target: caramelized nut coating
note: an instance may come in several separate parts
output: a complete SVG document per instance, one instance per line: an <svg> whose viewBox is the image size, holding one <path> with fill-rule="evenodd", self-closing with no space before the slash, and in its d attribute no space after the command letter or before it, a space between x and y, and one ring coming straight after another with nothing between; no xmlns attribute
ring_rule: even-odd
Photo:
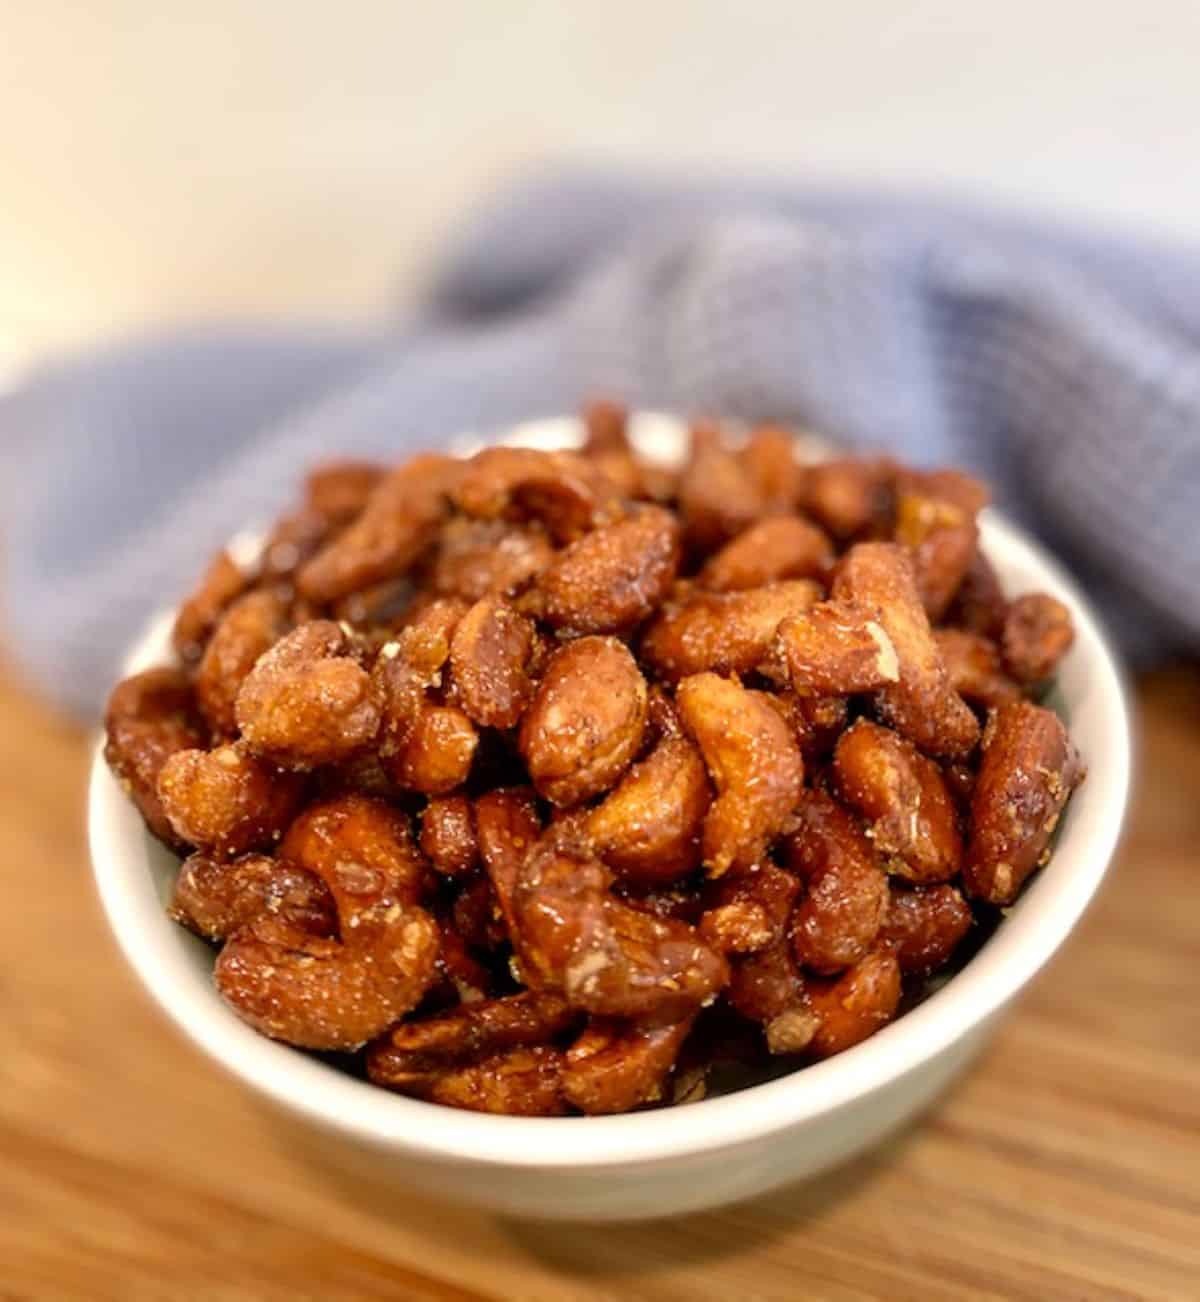
<svg viewBox="0 0 1200 1302"><path fill-rule="evenodd" d="M1018 684L1004 672L997 647L989 638L958 628L939 628L934 635L937 649L946 668L951 688L969 703L987 709L995 708L1021 698Z"/></svg>
<svg viewBox="0 0 1200 1302"><path fill-rule="evenodd" d="M890 510L892 468L888 462L842 458L825 461L808 467L803 482L801 501L802 508L835 538L843 542L883 526Z"/></svg>
<svg viewBox="0 0 1200 1302"><path fill-rule="evenodd" d="M520 749L537 792L557 806L570 807L611 787L629 765L640 747L647 717L647 685L628 649L616 639L592 636L566 644L552 656L532 702L522 719L519 736Z"/></svg>
<svg viewBox="0 0 1200 1302"><path fill-rule="evenodd" d="M971 911L961 892L951 884L910 887L892 883L887 914L880 935L881 941L891 946L902 973L909 975L926 975L946 965L972 925Z"/></svg>
<svg viewBox="0 0 1200 1302"><path fill-rule="evenodd" d="M853 1046L872 1035L895 1016L901 993L900 967L896 957L887 947L871 952L835 979L811 979L806 986L809 1003L816 1020L816 1028L808 1049L818 1058L826 1058Z"/></svg>
<svg viewBox="0 0 1200 1302"><path fill-rule="evenodd" d="M796 458L796 442L792 433L779 427L762 426L751 432L740 452L740 461L759 497L763 514L794 510L801 498L806 470Z"/></svg>
<svg viewBox="0 0 1200 1302"><path fill-rule="evenodd" d="M458 622L449 649L450 668L458 702L474 722L482 726L506 729L515 727L533 694L533 683L528 673L535 646L535 631L532 623L497 596L488 596L475 603Z"/></svg>
<svg viewBox="0 0 1200 1302"><path fill-rule="evenodd" d="M618 901L610 892L612 876L599 861L557 846L552 832L526 859L519 870L513 900L516 945L523 966L535 987L559 993L574 1007L607 1017L682 1016L711 998L726 983L726 963L701 940L695 929L682 922L654 917Z"/></svg>
<svg viewBox="0 0 1200 1302"><path fill-rule="evenodd" d="M910 552L917 588L929 620L937 623L949 606L969 570L978 545L977 515L989 498L986 488L978 481L959 471L942 470L930 472L907 472L900 474L896 495L895 539Z"/></svg>
<svg viewBox="0 0 1200 1302"><path fill-rule="evenodd" d="M806 1049L816 1031L817 1022L808 1000L806 985L788 941L780 940L757 953L733 959L727 996L731 1007L743 1017L762 1026L768 1051L775 1055L799 1053Z"/></svg>
<svg viewBox="0 0 1200 1302"><path fill-rule="evenodd" d="M283 772L246 751L240 744L221 746L211 752L198 749L179 751L166 760L159 775L158 792L162 807L178 839L222 859L272 847L282 835L299 806L304 791L300 776Z"/></svg>
<svg viewBox="0 0 1200 1302"><path fill-rule="evenodd" d="M333 524L348 523L364 510L374 490L384 477L386 468L374 463L350 460L330 462L317 466L305 477L305 506Z"/></svg>
<svg viewBox="0 0 1200 1302"><path fill-rule="evenodd" d="M559 542L569 542L602 524L618 503L614 488L601 471L585 458L573 452L548 452L516 447L493 447L477 453L465 466L454 493L457 505L466 515L482 519L512 518L542 523Z"/></svg>
<svg viewBox="0 0 1200 1302"><path fill-rule="evenodd" d="M709 670L716 673L748 673L759 667L769 652L782 621L808 610L821 596L820 586L808 580L789 580L742 592L718 593L696 592L679 601L668 602L646 631L639 650L642 657L663 680L672 681Z"/></svg>
<svg viewBox="0 0 1200 1302"><path fill-rule="evenodd" d="M585 435L585 450L588 455L615 450L628 450L627 423L629 414L623 405L607 399L593 398L583 404L581 414Z"/></svg>
<svg viewBox="0 0 1200 1302"><path fill-rule="evenodd" d="M725 954L751 954L762 951L784 939L792 908L801 884L797 877L766 861L745 872L726 876L709 888L708 907L699 920L699 933L716 949Z"/></svg>
<svg viewBox="0 0 1200 1302"><path fill-rule="evenodd" d="M871 844L850 814L823 792L809 791L798 809L799 824L784 842L787 865L802 877L807 891L794 910L792 938L796 959L811 971L826 974L840 971L861 959L874 943L885 916L888 899L887 881Z"/></svg>
<svg viewBox="0 0 1200 1302"><path fill-rule="evenodd" d="M479 865L479 847L475 829L474 816L469 799L463 795L447 795L430 799L421 816L420 846L436 871L446 877L458 878L468 876Z"/></svg>
<svg viewBox="0 0 1200 1302"><path fill-rule="evenodd" d="M196 671L195 688L197 703L214 730L223 735L232 736L237 732L235 705L239 690L259 658L268 651L287 630L289 604L285 591L266 588L249 592L235 600L220 619L208 642Z"/></svg>
<svg viewBox="0 0 1200 1302"><path fill-rule="evenodd" d="M497 789L484 794L476 803L475 814L478 843L485 870L510 936L515 936L516 926L513 910L513 898L519 870L541 834L542 829L533 792L527 788Z"/></svg>
<svg viewBox="0 0 1200 1302"><path fill-rule="evenodd" d="M386 765L395 767L413 738L429 701L428 690L441 684L453 637L459 622L469 608L457 599L437 598L408 613L404 627L380 648L370 672L372 692L379 706L380 720L377 742L379 756Z"/></svg>
<svg viewBox="0 0 1200 1302"><path fill-rule="evenodd" d="M447 514L447 496L459 474L459 463L440 455L428 454L416 457L385 476L371 492L363 508L353 523L311 558L298 573L297 584L301 596L315 603L324 604L407 572L435 538L437 530Z"/></svg>
<svg viewBox="0 0 1200 1302"><path fill-rule="evenodd" d="M158 789L159 776L166 762L174 754L204 746L207 734L199 717L189 679L182 670L164 667L145 671L121 681L111 694L105 712L105 760L137 807L151 833L166 844L177 845L177 837L161 801Z"/></svg>
<svg viewBox="0 0 1200 1302"><path fill-rule="evenodd" d="M323 882L316 875L287 861L257 854L246 855L227 863L195 852L182 864L168 912L171 917L204 938L220 942L264 915L281 918L301 929L323 937L335 933L336 915L332 896Z"/></svg>
<svg viewBox="0 0 1200 1302"><path fill-rule="evenodd" d="M675 1021L660 1022L655 1020L626 1022L610 1019L592 1019L584 1032L567 1051L561 1086L566 1100L587 1115L622 1113L638 1106L661 1100L669 1077L693 1023L694 1014Z"/></svg>
<svg viewBox="0 0 1200 1302"><path fill-rule="evenodd" d="M703 832L703 859L711 874L716 877L733 867L748 868L761 861L768 846L779 836L799 800L803 778L803 763L796 741L782 718L762 694L746 690L735 682L707 673L687 678L679 685L676 700L685 726L700 748L718 794L706 817Z"/></svg>
<svg viewBox="0 0 1200 1302"><path fill-rule="evenodd" d="M971 752L979 739L979 725L969 708L950 686L947 671L939 655L915 585L910 562L904 552L893 544L861 543L850 549L840 563L833 584L833 596L870 610L891 641L899 661L899 679L881 688L876 698L880 715L923 750L935 755L957 758Z"/></svg>
<svg viewBox="0 0 1200 1302"><path fill-rule="evenodd" d="M237 695L236 718L247 746L257 755L289 769L304 770L345 760L375 739L381 720L380 702L369 676L356 658L351 640L339 625L317 619L295 629L259 658Z"/></svg>
<svg viewBox="0 0 1200 1302"><path fill-rule="evenodd" d="M834 768L841 796L869 822L871 839L892 873L916 882L947 881L959 871L962 855L956 810L938 766L895 732L862 718L843 734L835 750Z"/></svg>
<svg viewBox="0 0 1200 1302"><path fill-rule="evenodd" d="M690 545L706 551L719 546L742 531L756 520L763 510L763 498L753 476L743 460L724 444L717 428L699 424L691 430L692 454L680 478L678 490L679 509Z"/></svg>
<svg viewBox="0 0 1200 1302"><path fill-rule="evenodd" d="M598 854L622 879L647 886L683 878L700 864L701 832L712 799L704 761L693 742L682 735L665 735L647 757L632 767L614 791L592 810L585 825Z"/></svg>
<svg viewBox="0 0 1200 1302"><path fill-rule="evenodd" d="M944 616L944 623L996 640L1001 637L1008 604L998 576L982 548L977 548L967 572L949 609Z"/></svg>
<svg viewBox="0 0 1200 1302"><path fill-rule="evenodd" d="M1050 677L1074 641L1074 629L1070 612L1060 601L1046 593L1029 593L1016 598L1007 609L1003 626L1002 641L1005 667L1019 682L1030 685L1039 683Z"/></svg>
<svg viewBox="0 0 1200 1302"><path fill-rule="evenodd" d="M249 578L226 551L217 553L195 591L183 602L176 617L172 635L173 646L182 660L192 662L199 659L209 635L226 607L247 588Z"/></svg>
<svg viewBox="0 0 1200 1302"><path fill-rule="evenodd" d="M357 794L348 794L310 805L289 829L279 851L279 857L304 868L323 879L337 898L343 885L356 902L359 896L384 893L405 905L419 903L431 883L428 867L414 844L407 816L386 802Z"/></svg>
<svg viewBox="0 0 1200 1302"><path fill-rule="evenodd" d="M351 795L310 808L291 828L279 854L322 878L336 902L340 940L315 937L282 920L261 918L230 938L218 959L215 973L218 990L243 1019L273 1038L313 1049L353 1050L384 1031L418 1003L435 978L440 947L438 929L431 916L413 902L422 892L427 870L412 844L406 818L386 804Z"/></svg>
<svg viewBox="0 0 1200 1302"><path fill-rule="evenodd" d="M426 705L419 711L405 746L388 768L394 780L405 789L432 796L450 793L467 781L479 742L478 731L465 713L456 707Z"/></svg>
<svg viewBox="0 0 1200 1302"><path fill-rule="evenodd" d="M567 1110L560 1090L564 1054L552 1045L537 1045L506 1050L474 1062L395 1071L386 1055L368 1057L369 1076L374 1083L442 1105L480 1112L522 1116L558 1116Z"/></svg>
<svg viewBox="0 0 1200 1302"><path fill-rule="evenodd" d="M413 1008L434 980L439 938L432 918L423 909L379 904L354 914L354 931L343 917L340 929L353 939L344 942L316 936L275 919L260 919L229 939L216 961L215 976L217 990L244 1021L269 1037L306 1048L333 1051L354 1051Z"/></svg>
<svg viewBox="0 0 1200 1302"><path fill-rule="evenodd" d="M846 700L840 697L797 697L795 701L795 710L798 721L797 729L800 746L806 762L825 758L832 752L841 733L845 728L849 712Z"/></svg>
<svg viewBox="0 0 1200 1302"><path fill-rule="evenodd" d="M962 875L967 894L999 906L1012 903L1028 875L1043 862L1053 833L1069 795L1084 776L1083 766L1061 720L1050 710L1022 701L1000 708L991 723L972 800L971 833Z"/></svg>
<svg viewBox="0 0 1200 1302"><path fill-rule="evenodd" d="M837 696L869 692L899 681L899 663L896 651L887 633L870 612L843 602L822 602L802 615L783 620L778 629L778 653L787 669L792 689L801 696Z"/></svg>
<svg viewBox="0 0 1200 1302"><path fill-rule="evenodd" d="M537 613L551 628L576 634L624 632L634 627L659 606L674 581L680 562L680 530L672 513L660 507L648 505L636 509L629 517L590 532L564 550L537 580L535 592Z"/></svg>
<svg viewBox="0 0 1200 1302"><path fill-rule="evenodd" d="M296 573L329 539L332 528L329 518L310 507L304 507L279 518L270 530L262 548L260 581L264 583L292 583ZM306 606L308 601L297 601L296 606Z"/></svg>
<svg viewBox="0 0 1200 1302"><path fill-rule="evenodd" d="M465 1005L440 1015L395 1026L372 1050L367 1063L371 1070L395 1073L427 1067L432 1062L481 1057L518 1046L545 1043L577 1021L578 1017L558 995L527 991L517 994Z"/></svg>
<svg viewBox="0 0 1200 1302"><path fill-rule="evenodd" d="M469 949L484 954L492 954L508 942L509 928L501 909L496 892L488 876L475 876L466 880L453 903L451 913L454 929Z"/></svg>
<svg viewBox="0 0 1200 1302"><path fill-rule="evenodd" d="M717 552L706 562L699 575L699 582L710 591L724 592L759 588L778 580L822 577L833 560L833 548L827 535L814 524L797 516L777 516L764 519L746 529Z"/></svg>
<svg viewBox="0 0 1200 1302"><path fill-rule="evenodd" d="M1031 704L1072 642L1071 616L1057 599L1036 592L1009 601L979 542L986 489L958 470L916 471L880 457L802 464L790 432L766 425L729 439L715 423L696 425L680 465L651 464L639 453L645 425L611 402L587 407L578 452L495 446L465 459L425 453L396 468L336 460L309 475L302 499L270 529L260 561L244 571L222 552L177 617L175 668L135 676L114 691L107 714L107 759L155 834L184 853L170 914L219 946L217 991L252 1028L305 1048L363 1055L352 1066L378 1085L448 1106L528 1116L606 1113L697 1099L712 1067L762 1071L766 1052L803 1064L853 1046L897 1014L902 980L911 999L961 964L972 926L991 927L1050 850L1052 829L1083 769L1057 717Z"/></svg>
<svg viewBox="0 0 1200 1302"><path fill-rule="evenodd" d="M518 526L502 520L479 520L457 517L448 522L440 536L430 578L434 592L472 602L490 594L510 596L520 591L552 562L555 554L552 544L540 526Z"/></svg>
<svg viewBox="0 0 1200 1302"><path fill-rule="evenodd" d="M452 916L440 929L440 945L436 966L437 976L426 996L426 1000L436 1001L439 1006L454 1005L466 1006L482 1002L494 994L492 972L473 956L466 941L457 928L457 920Z"/></svg>

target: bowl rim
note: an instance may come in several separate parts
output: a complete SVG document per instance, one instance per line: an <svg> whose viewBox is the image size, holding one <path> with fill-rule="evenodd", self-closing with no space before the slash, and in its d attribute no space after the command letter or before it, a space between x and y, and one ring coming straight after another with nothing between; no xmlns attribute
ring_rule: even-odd
<svg viewBox="0 0 1200 1302"><path fill-rule="evenodd" d="M142 854L130 853L131 805L103 760L103 738L95 745L88 789L88 832L94 876L106 915L125 957L168 1018L220 1065L277 1104L355 1140L408 1155L445 1162L517 1168L608 1168L731 1149L836 1111L905 1076L955 1045L1010 1001L1059 949L1098 889L1118 843L1128 801L1133 740L1124 678L1091 604L1059 563L1035 542L989 507L981 519L981 539L989 551L1038 574L1038 581L1071 605L1077 636L1071 655L1087 665L1089 708L1099 711L1107 743L1103 755L1086 755L1094 816L1085 830L1067 816L1052 864L1037 877L1011 914L963 969L925 1001L862 1043L823 1062L700 1104L604 1117L524 1118L466 1112L389 1093L290 1046L268 1040L240 1022L196 972L164 912ZM630 428L642 451L666 457L679 448L686 425L661 413L638 413ZM500 440L550 448L578 443L580 425L571 417L521 424ZM128 658L126 672L160 661L168 641L171 611L157 615ZM457 448L477 447L482 440L462 439Z"/></svg>

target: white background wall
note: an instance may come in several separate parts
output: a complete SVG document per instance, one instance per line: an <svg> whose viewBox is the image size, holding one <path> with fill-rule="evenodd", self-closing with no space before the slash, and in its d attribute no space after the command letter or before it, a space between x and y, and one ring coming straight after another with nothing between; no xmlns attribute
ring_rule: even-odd
<svg viewBox="0 0 1200 1302"><path fill-rule="evenodd" d="M1200 4L1195 0L820 0L339 0L0 0L0 346L18 354L86 339L160 317L239 310L360 312L386 303L396 284L412 280L446 225L513 166L559 152L674 163L836 173L950 183L1186 233L1200 230Z"/></svg>

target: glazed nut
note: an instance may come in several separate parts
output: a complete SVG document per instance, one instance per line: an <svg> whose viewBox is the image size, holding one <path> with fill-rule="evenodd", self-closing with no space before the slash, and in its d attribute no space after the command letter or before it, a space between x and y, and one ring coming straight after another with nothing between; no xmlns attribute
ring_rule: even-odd
<svg viewBox="0 0 1200 1302"><path fill-rule="evenodd" d="M466 796L459 794L431 798L421 815L420 847L436 871L446 877L461 878L473 872L479 864L479 849L471 803Z"/></svg>
<svg viewBox="0 0 1200 1302"><path fill-rule="evenodd" d="M1073 788L1083 779L1084 769L1060 719L1052 711L1023 701L1001 707L991 722L971 805L971 832L962 873L967 894L999 906L1012 903L1026 879L1044 860L1054 831Z"/></svg>
<svg viewBox="0 0 1200 1302"><path fill-rule="evenodd" d="M537 792L557 806L571 806L607 790L618 780L638 752L647 720L648 687L629 650L616 639L591 636L568 643L552 655L532 702L521 720L519 747Z"/></svg>
<svg viewBox="0 0 1200 1302"><path fill-rule="evenodd" d="M208 637L223 612L247 587L250 577L233 559L227 550L221 550L214 558L198 586L180 606L172 631L172 643L176 652L185 663L195 662L201 655Z"/></svg>
<svg viewBox="0 0 1200 1302"><path fill-rule="evenodd" d="M560 993L572 1006L601 1016L670 1018L684 1015L710 999L726 983L727 971L724 960L702 941L695 929L682 922L654 917L619 901L611 894L612 876L600 863L578 851L559 848L552 832L525 858L519 870L513 896L514 936L521 965L534 987Z"/></svg>
<svg viewBox="0 0 1200 1302"><path fill-rule="evenodd" d="M483 1057L518 1046L544 1044L579 1020L563 999L553 994L525 991L515 995L463 1005L444 1014L396 1026L372 1050L367 1063L372 1075L418 1070L433 1063Z"/></svg>
<svg viewBox="0 0 1200 1302"><path fill-rule="evenodd" d="M221 941L265 915L279 917L314 935L329 936L336 928L336 916L333 899L324 883L317 876L295 865L265 855L249 854L227 863L196 852L184 862L177 877L168 915L207 940Z"/></svg>
<svg viewBox="0 0 1200 1302"><path fill-rule="evenodd" d="M970 908L962 894L954 885L944 884L910 887L893 884L890 891L888 910L880 934L880 941L891 947L903 974L924 975L945 967L971 927L973 919Z"/></svg>
<svg viewBox="0 0 1200 1302"><path fill-rule="evenodd" d="M946 881L956 875L961 865L962 847L957 824L957 812L938 766L898 733L862 718L841 736L834 755L834 768L841 796L869 822L869 833L877 851L885 857L887 871L916 882Z"/></svg>
<svg viewBox="0 0 1200 1302"><path fill-rule="evenodd" d="M764 503L760 488L747 465L726 445L715 427L699 423L691 430L692 454L681 475L678 490L679 509L689 543L694 547L709 549L718 546L741 532L763 513Z"/></svg>
<svg viewBox="0 0 1200 1302"><path fill-rule="evenodd" d="M356 519L302 566L296 579L300 595L317 604L327 603L406 573L433 541L447 513L448 495L460 474L460 464L439 454L420 455L385 476L375 484Z"/></svg>
<svg viewBox="0 0 1200 1302"><path fill-rule="evenodd" d="M559 554L538 578L535 590L538 614L551 628L579 634L619 633L633 628L659 606L675 579L681 556L680 530L672 513L658 506L641 506L628 517L589 532Z"/></svg>
<svg viewBox="0 0 1200 1302"><path fill-rule="evenodd" d="M762 514L795 510L802 496L806 471L797 458L797 439L792 431L777 426L763 425L751 431L739 453L739 459L762 504Z"/></svg>
<svg viewBox="0 0 1200 1302"><path fill-rule="evenodd" d="M871 952L835 979L811 979L806 986L809 1003L817 1024L808 1049L815 1057L824 1058L842 1052L872 1035L895 1016L901 993L900 969L896 956L885 946Z"/></svg>
<svg viewBox="0 0 1200 1302"><path fill-rule="evenodd" d="M952 689L916 587L910 560L901 548L889 543L860 543L851 548L839 563L832 587L833 597L871 611L891 641L899 663L899 678L880 688L876 697L877 708L883 719L929 754L958 758L970 753L979 741L980 726L969 708Z"/></svg>
<svg viewBox="0 0 1200 1302"><path fill-rule="evenodd" d="M803 763L797 743L781 717L764 696L709 672L685 679L678 687L676 700L684 725L701 751L718 795L705 817L702 840L703 860L712 876L719 876L731 868L749 868L761 861L771 843L781 834L799 799L803 780Z"/></svg>
<svg viewBox="0 0 1200 1302"><path fill-rule="evenodd" d="M807 611L821 598L820 585L804 579L784 581L746 591L722 593L696 593L666 604L649 626L641 642L640 655L660 678L670 682L705 671L745 674L757 669L769 654L782 621Z"/></svg>
<svg viewBox="0 0 1200 1302"><path fill-rule="evenodd" d="M988 637L959 628L939 628L934 633L937 650L946 668L950 685L965 701L985 709L997 708L1020 698L1021 688L1004 670L998 648Z"/></svg>
<svg viewBox="0 0 1200 1302"><path fill-rule="evenodd" d="M567 1110L560 1086L564 1059L561 1050L547 1044L508 1049L474 1062L436 1066L405 1071L394 1071L386 1056L368 1057L368 1072L373 1083L441 1105L481 1112L520 1116L558 1116Z"/></svg>
<svg viewBox="0 0 1200 1302"><path fill-rule="evenodd" d="M839 696L871 692L898 681L900 676L897 652L887 632L869 610L863 610L847 603L830 601L818 604L805 614L784 620L778 628L778 653L787 669L790 683L794 691L803 696Z"/></svg>
<svg viewBox="0 0 1200 1302"><path fill-rule="evenodd" d="M527 448L497 447L482 450L467 462L454 490L455 503L466 515L486 520L504 518L540 522L558 542L569 542L603 523L616 506L616 490L595 465L573 452L546 452Z"/></svg>
<svg viewBox="0 0 1200 1302"><path fill-rule="evenodd" d="M206 645L195 674L196 702L212 728L223 735L232 736L237 732L236 699L243 683L258 661L288 630L289 601L286 592L275 587L250 591L236 599L221 616Z"/></svg>
<svg viewBox="0 0 1200 1302"><path fill-rule="evenodd" d="M642 1105L663 1099L667 1081L694 1021L694 1014L680 1019L661 1023L654 1020L626 1022L593 1018L578 1039L568 1049L562 1075L562 1086L565 1099L587 1115L623 1113Z"/></svg>
<svg viewBox="0 0 1200 1302"><path fill-rule="evenodd" d="M449 649L449 663L457 702L477 725L502 729L514 728L533 695L534 687L529 670L535 647L536 634L533 624L499 597L491 594L476 602L457 623Z"/></svg>
<svg viewBox="0 0 1200 1302"><path fill-rule="evenodd" d="M261 656L241 685L236 698L236 719L246 745L254 754L286 768L304 770L345 760L374 740L381 723L380 701L371 679L358 661L352 641L342 627L329 621L314 620L298 627Z"/></svg>
<svg viewBox="0 0 1200 1302"><path fill-rule="evenodd" d="M388 766L390 774L400 787L429 796L441 795L455 790L467 781L479 743L479 732L465 712L453 706L424 705L419 711L406 745Z"/></svg>
<svg viewBox="0 0 1200 1302"><path fill-rule="evenodd" d="M277 843L298 808L303 795L303 784L299 776L281 771L237 745L223 745L210 752L198 749L178 751L167 759L158 777L158 794L162 808L179 840L220 858L229 858L249 851L270 849Z"/></svg>
<svg viewBox="0 0 1200 1302"><path fill-rule="evenodd" d="M307 1048L349 1051L377 1036L417 1005L436 977L440 947L438 927L431 916L416 904L427 882L427 870L413 844L406 817L385 803L348 795L312 807L291 827L278 855L321 878L336 903L339 939L315 937L284 920L264 917L230 937L218 959L215 974L218 991L240 1017L265 1035Z"/></svg>
<svg viewBox="0 0 1200 1302"><path fill-rule="evenodd" d="M203 748L207 743L207 731L198 712L191 681L183 670L164 667L145 671L122 680L110 695L105 714L105 760L137 807L152 834L169 845L178 845L178 838L162 804L158 788L159 776L169 758L179 752Z"/></svg>
<svg viewBox="0 0 1200 1302"><path fill-rule="evenodd" d="M1057 599L1045 593L1029 593L1018 597L1009 605L1005 616L1002 635L1004 666L1021 684L1037 684L1050 677L1074 641L1074 626L1069 610Z"/></svg>
<svg viewBox="0 0 1200 1302"><path fill-rule="evenodd" d="M728 955L757 953L786 938L793 905L802 885L796 876L777 867L768 861L746 872L728 875L713 883L708 892L707 908L699 920L699 933L717 950Z"/></svg>
<svg viewBox="0 0 1200 1302"><path fill-rule="evenodd" d="M896 518L894 538L910 552L917 589L929 619L935 623L942 618L970 569L978 544L977 515L990 497L985 487L972 477L954 469L922 472L907 471L898 476L895 510Z"/></svg>
<svg viewBox="0 0 1200 1302"><path fill-rule="evenodd" d="M642 762L634 764L618 785L588 816L586 828L598 853L620 878L644 885L661 884L682 878L699 866L701 855L701 833L712 800L704 762L693 741L682 735L666 735Z"/></svg>
<svg viewBox="0 0 1200 1302"><path fill-rule="evenodd" d="M807 791L798 811L798 825L784 843L784 860L805 882L806 891L793 913L792 944L798 963L819 974L835 973L861 960L873 945L883 923L888 903L887 879L870 842L846 810L822 791Z"/></svg>
<svg viewBox="0 0 1200 1302"><path fill-rule="evenodd" d="M885 524L890 509L892 468L886 461L842 458L823 461L808 467L803 482L801 500L804 510L835 538L844 542Z"/></svg>
<svg viewBox="0 0 1200 1302"><path fill-rule="evenodd" d="M475 803L475 818L479 848L485 871L510 937L516 936L513 900L519 870L541 835L542 829L533 792L527 788L496 789L483 795Z"/></svg>
<svg viewBox="0 0 1200 1302"><path fill-rule="evenodd" d="M778 580L800 578L821 578L833 561L833 547L827 535L816 524L794 515L780 515L762 520L743 531L712 556L700 571L699 582L713 593L759 588Z"/></svg>

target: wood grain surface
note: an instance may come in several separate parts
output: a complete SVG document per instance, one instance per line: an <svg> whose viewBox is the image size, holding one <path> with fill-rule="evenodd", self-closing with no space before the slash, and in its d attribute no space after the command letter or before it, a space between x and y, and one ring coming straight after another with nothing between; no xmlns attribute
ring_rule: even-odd
<svg viewBox="0 0 1200 1302"><path fill-rule="evenodd" d="M108 936L91 883L84 845L82 802L87 740L22 691L0 664L0 839L5 887L0 923L0 1294L4 1299L199 1299L234 1302L250 1299L888 1299L1194 1299L1200 1296L1200 673L1177 670L1139 684L1142 753L1137 796L1121 857L1101 897L1067 948L1012 1017L989 1053L933 1114L873 1154L817 1181L723 1211L635 1227L550 1226L508 1221L347 1180L300 1131L277 1120L175 1034L140 991Z"/></svg>

